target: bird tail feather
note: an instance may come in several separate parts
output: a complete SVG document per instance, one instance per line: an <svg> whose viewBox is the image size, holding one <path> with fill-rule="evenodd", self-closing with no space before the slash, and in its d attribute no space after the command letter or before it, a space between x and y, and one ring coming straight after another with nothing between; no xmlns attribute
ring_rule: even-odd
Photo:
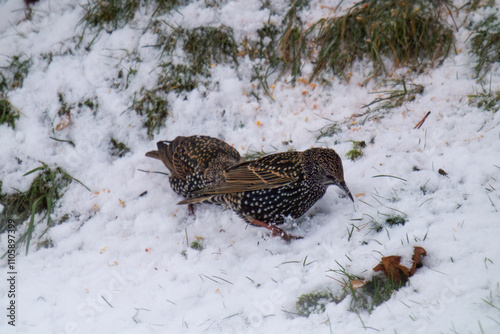
<svg viewBox="0 0 500 334"><path fill-rule="evenodd" d="M208 203L212 204L214 202L212 201L213 197L212 194L207 196L203 196L191 198L188 198L178 202L177 204L181 205L186 204L206 203Z"/></svg>

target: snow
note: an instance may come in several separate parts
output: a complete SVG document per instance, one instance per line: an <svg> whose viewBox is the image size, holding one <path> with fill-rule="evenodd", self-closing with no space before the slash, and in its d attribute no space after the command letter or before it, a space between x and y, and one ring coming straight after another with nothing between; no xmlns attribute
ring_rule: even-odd
<svg viewBox="0 0 500 334"><path fill-rule="evenodd" d="M160 49L150 47L157 39L150 31L144 33L147 23L145 10L129 25L110 34L102 32L89 51L75 47L85 24L78 24L85 12L81 6L70 0L41 1L34 6L33 18L25 21L22 0L0 0L0 67L8 64L8 56L23 54L31 56L34 63L22 87L9 93L8 98L22 113L14 131L5 124L0 126L0 176L4 191L26 190L36 175L21 176L44 162L52 167L60 166L91 189L91 193L74 181L56 207L54 221L69 213L69 220L52 228L45 234L55 246L17 254L17 327L7 325L7 265L0 266L1 333L356 333L377 331L383 333L500 333L500 214L500 112L492 113L468 104L468 95L481 88L473 77L469 32L462 23L456 32L458 54L453 54L440 66L412 79L425 87L422 96L367 123L352 115L364 112L363 106L374 100L377 87L373 80L363 87L366 69L358 63L349 84L336 78L328 85L290 84L290 78L273 76L272 100L260 92L260 102L253 98L252 64L248 57L240 57L238 69L221 63L211 68L211 85L177 96L173 92L167 97L172 110L163 128L149 140L141 116L130 110L134 91L155 86ZM306 149L315 146L334 148L343 159L346 182L356 199L354 205L333 187L307 214L284 228L305 238L288 243L270 236L267 230L246 225L235 213L207 205L197 206L193 217L184 207L175 204L181 199L170 189L166 176L142 171L166 171L162 164L143 155L156 147L155 141L202 133L225 140L244 155L248 150L269 152ZM329 270L345 266L352 274L369 278L382 256L401 255L407 262L415 245L426 248L427 255L409 283L371 313L363 311L357 314L349 310L350 296L338 304L328 303L325 312L304 317L290 317L301 294L328 289L339 296L342 277ZM223 25L233 28L236 38L252 37L271 18L278 22L288 7L287 1L276 2L274 14L257 0L222 2L219 8L205 5L205 1L193 1L163 19L186 28ZM310 23L330 14L339 2L311 1L311 10L301 16ZM60 92L73 108L70 126L55 134ZM404 212L407 223L376 233L366 223ZM132 65L138 70L127 89L114 86L121 68L125 73ZM352 147L351 140L367 142L363 157L353 162L344 157ZM132 151L121 158L110 156L110 138L124 142ZM331 122L338 122L342 132L316 141L317 131ZM491 70L491 91L500 91L500 68ZM77 103L96 97L99 106L96 114ZM199 252L188 245L199 236L205 248ZM479 21L486 9L478 14L454 19ZM7 235L1 234L0 252L7 250ZM94 34L89 27L82 43L87 46ZM420 129L413 129L428 111L432 112ZM75 146L52 140L51 136L73 141ZM355 2L347 1L338 8L337 15ZM42 55L53 52L50 64ZM306 65L304 78L313 69ZM43 233L43 225L34 234ZM448 176L437 173L442 168Z"/></svg>

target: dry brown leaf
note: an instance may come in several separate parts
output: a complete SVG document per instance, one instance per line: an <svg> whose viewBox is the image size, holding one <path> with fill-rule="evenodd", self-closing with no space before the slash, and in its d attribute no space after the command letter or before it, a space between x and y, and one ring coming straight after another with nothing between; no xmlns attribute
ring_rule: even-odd
<svg viewBox="0 0 500 334"><path fill-rule="evenodd" d="M380 263L373 269L375 272L382 271L386 277L395 282L402 283L409 274L409 269L399 264L402 257L398 256L389 256L382 258Z"/></svg>
<svg viewBox="0 0 500 334"><path fill-rule="evenodd" d="M354 289L358 289L364 287L366 284L366 280L352 280L351 283L351 287Z"/></svg>
<svg viewBox="0 0 500 334"><path fill-rule="evenodd" d="M375 267L373 269L375 272L382 271L387 278L397 283L403 283L407 281L409 277L413 276L417 267L421 260L422 256L426 255L425 249L421 247L415 247L413 257L413 264L410 269L400 264L401 258L400 256L393 256L383 257L380 263Z"/></svg>
<svg viewBox="0 0 500 334"><path fill-rule="evenodd" d="M412 267L410 271L410 276L412 276L415 272L416 269L419 264L421 264L422 257L426 255L426 250L422 247L416 246L415 248L414 246L413 263Z"/></svg>
<svg viewBox="0 0 500 334"><path fill-rule="evenodd" d="M71 120L70 113L68 112L62 117L60 123L56 125L55 129L56 131L60 131L67 127L70 124Z"/></svg>

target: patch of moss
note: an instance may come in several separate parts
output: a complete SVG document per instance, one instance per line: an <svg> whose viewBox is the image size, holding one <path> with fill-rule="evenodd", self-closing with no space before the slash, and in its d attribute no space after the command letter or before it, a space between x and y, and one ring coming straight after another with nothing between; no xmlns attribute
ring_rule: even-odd
<svg viewBox="0 0 500 334"><path fill-rule="evenodd" d="M245 38L242 43L244 51L252 61L253 69L254 73L251 78L251 82L257 80L268 96L273 97L269 89L268 80L269 75L275 72L277 68L281 63L281 58L278 54L277 41L279 33L279 29L275 25L270 22L268 22L265 26L257 31L258 40L254 41ZM260 99L257 91L253 90L250 94L258 100Z"/></svg>
<svg viewBox="0 0 500 334"><path fill-rule="evenodd" d="M496 15L491 15L473 27L473 36L471 40L471 49L470 53L476 56L476 65L474 68L477 78L483 79L490 69L492 64L500 62L500 22Z"/></svg>
<svg viewBox="0 0 500 334"><path fill-rule="evenodd" d="M374 276L373 278L366 283L363 287L359 289L357 298L353 299L354 303L350 306L355 309L358 308L366 309L369 312L373 311L374 308L380 305L391 298L395 291L399 290L403 284L395 282L392 280L382 278L378 276Z"/></svg>
<svg viewBox="0 0 500 334"><path fill-rule="evenodd" d="M197 240L196 240L192 242L191 241L190 247L193 249L200 251L204 249L203 243L201 241Z"/></svg>
<svg viewBox="0 0 500 334"><path fill-rule="evenodd" d="M318 131L319 133L317 137L316 136L316 140L319 140L325 137L331 137L343 131L341 129L337 122L332 122L332 123L323 127L319 130Z"/></svg>
<svg viewBox="0 0 500 334"><path fill-rule="evenodd" d="M370 222L370 229L378 233L379 232L381 232L384 228L384 226L380 223L374 220Z"/></svg>
<svg viewBox="0 0 500 334"><path fill-rule="evenodd" d="M21 55L16 55L9 57L10 61L7 66L0 67L0 97L3 97L10 90L22 87L24 79L28 74L33 62L31 58L23 54Z"/></svg>
<svg viewBox="0 0 500 334"><path fill-rule="evenodd" d="M391 227L398 225L402 225L403 227L406 223L406 219L404 217L397 215L395 216L391 216L387 218L386 218L385 222Z"/></svg>
<svg viewBox="0 0 500 334"><path fill-rule="evenodd" d="M210 66L221 63L232 62L238 65L237 56L237 45L234 39L232 29L224 26L216 27L199 27L192 29L176 28L170 33L164 33L162 25L158 24L156 28L158 35L157 45L163 46L163 52L162 56L171 56L179 43L186 55L187 64L193 73L206 75Z"/></svg>
<svg viewBox="0 0 500 334"><path fill-rule="evenodd" d="M262 59L266 61L267 65L274 67L278 65L279 61L279 57L276 51L277 36L279 35L279 31L277 27L273 24L271 22L267 22L262 29L257 30L257 34L258 38L254 41L244 38L242 44L244 50L251 60Z"/></svg>
<svg viewBox="0 0 500 334"><path fill-rule="evenodd" d="M153 1L143 0L87 0L87 4L82 6L86 12L80 23L84 22L87 25L111 32L119 28L123 27L134 18L135 14L139 8L147 8L151 3L154 7L153 16L161 15L170 11L178 6L180 2L179 0L157 0Z"/></svg>
<svg viewBox="0 0 500 334"><path fill-rule="evenodd" d="M475 11L481 8L486 7L490 7L490 8L494 7L495 3L495 0L471 0L473 1L469 1L466 5L468 5L470 11Z"/></svg>
<svg viewBox="0 0 500 334"><path fill-rule="evenodd" d="M184 30L185 35L183 48L187 55L193 69L194 73L203 73L210 65L220 63L226 62L230 60L236 64L238 63L236 56L237 52L237 45L234 39L232 29L227 27L200 27L190 30Z"/></svg>
<svg viewBox="0 0 500 334"><path fill-rule="evenodd" d="M174 29L170 34L165 34L162 30L161 23L156 22L154 30L158 32L158 44L163 46L163 57L169 56L169 61L160 64L161 72L154 87L150 89L143 89L135 94L134 100L130 109L135 110L138 114L146 116L145 126L150 138L162 126L169 114L169 106L166 95L171 92L179 93L195 89L200 82L207 83L211 67L219 63L230 62L237 64L237 46L234 40L232 29L225 27L199 27L191 30L182 28ZM179 42L186 55L186 64L177 64L170 60Z"/></svg>
<svg viewBox="0 0 500 334"><path fill-rule="evenodd" d="M110 142L111 148L111 154L112 156L121 158L122 157L129 152L130 152L130 148L125 145L124 143L117 140L115 138L111 138Z"/></svg>
<svg viewBox="0 0 500 334"><path fill-rule="evenodd" d="M155 89L146 90L144 87L139 93L134 95L134 99L130 108L134 110L140 115L146 116L143 125L146 127L148 136L152 138L155 132L159 130L163 125L169 114L169 104L164 94ZM135 97L140 94L139 98Z"/></svg>
<svg viewBox="0 0 500 334"><path fill-rule="evenodd" d="M353 148L349 151L346 153L346 157L349 159L354 161L355 160L363 155L363 153L362 148L363 150L366 146L366 145L365 141L356 141L350 140L353 144Z"/></svg>
<svg viewBox="0 0 500 334"><path fill-rule="evenodd" d="M0 194L0 203L3 207L0 217L0 232L3 232L9 219L13 219L18 229L24 226L24 222L29 219L29 223L27 228L17 240L16 247L25 242L26 244L26 252L28 252L35 226L46 220L46 225L48 229L51 225L51 215L55 207L56 202L60 199L66 190L69 184L73 181L83 184L59 167L51 168L42 162L42 166L34 169L24 174L23 176L38 172L37 176L32 182L28 190L24 191L18 191L13 194ZM43 216L37 221L35 221L35 216L43 213Z"/></svg>
<svg viewBox="0 0 500 334"><path fill-rule="evenodd" d="M304 317L307 317L311 314L318 314L324 312L327 305L333 302L337 303L341 301L333 295L330 291L316 291L304 294L299 297L296 303L297 314Z"/></svg>
<svg viewBox="0 0 500 334"><path fill-rule="evenodd" d="M157 89L160 91L167 92L174 91L178 93L185 91L190 91L196 88L199 82L196 71L191 67L186 65L180 64L175 65L170 62L161 64L162 71L158 79L157 84Z"/></svg>
<svg viewBox="0 0 500 334"><path fill-rule="evenodd" d="M98 110L99 106L98 98L96 97L92 98L88 98L82 101L80 101L77 105L80 110L85 107L86 107L92 111L93 115L96 115Z"/></svg>
<svg viewBox="0 0 500 334"><path fill-rule="evenodd" d="M469 105L472 105L487 111L493 112L494 113L500 110L500 91L495 92L490 89L486 90L483 86L481 91L477 91L470 95L468 95Z"/></svg>
<svg viewBox="0 0 500 334"><path fill-rule="evenodd" d="M5 124L9 125L12 129L15 129L15 122L18 118L19 120L20 115L19 111L6 99L0 99L0 124Z"/></svg>
<svg viewBox="0 0 500 334"><path fill-rule="evenodd" d="M58 99L60 103L61 106L58 111L58 115L60 116L69 115L71 111L74 107L73 105L70 105L66 102L64 97L64 93L60 92L59 94L58 92Z"/></svg>
<svg viewBox="0 0 500 334"><path fill-rule="evenodd" d="M331 270L341 276L343 289L343 294L341 300L348 296L350 297L350 310L357 313L361 311L366 311L370 313L378 306L392 297L393 293L404 285L378 276L373 277L369 280L365 280L355 275L349 273L346 268L340 266L340 269L335 270Z"/></svg>
<svg viewBox="0 0 500 334"><path fill-rule="evenodd" d="M452 29L444 23L442 17L448 13L440 1L426 0L365 0L357 3L344 15L321 20L316 25L319 30L317 40L319 51L314 71L311 77L312 80L328 67L334 74L343 76L348 81L347 71L356 60L369 59L374 67L373 76L388 72L384 64L384 58L390 58L396 68L404 66L418 72L426 68L438 65L446 58L454 42Z"/></svg>
<svg viewBox="0 0 500 334"><path fill-rule="evenodd" d="M280 38L279 44L282 60L286 66L285 67L291 69L292 83L294 83L296 79L301 73L301 68L303 64L302 58L306 56L306 38L308 31L304 30L302 22L299 16L299 12L307 7L309 4L309 0L296 0L291 2L291 7L285 15L283 23L285 26L284 31Z"/></svg>
<svg viewBox="0 0 500 334"><path fill-rule="evenodd" d="M385 220L381 221L371 220L370 223L370 230L372 230L378 233L379 232L383 231L385 227L391 227L391 228L399 225L403 226L405 225L407 221L405 217L398 215L390 215L385 218Z"/></svg>

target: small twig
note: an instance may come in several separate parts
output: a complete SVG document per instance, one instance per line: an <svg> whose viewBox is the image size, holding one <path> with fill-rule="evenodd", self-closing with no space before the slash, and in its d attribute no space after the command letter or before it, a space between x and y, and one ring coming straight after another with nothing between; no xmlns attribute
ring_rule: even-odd
<svg viewBox="0 0 500 334"><path fill-rule="evenodd" d="M400 177L389 175L374 175L376 176L372 176L372 178L385 177L395 178L400 180L404 182L408 181L407 180Z"/></svg>
<svg viewBox="0 0 500 334"><path fill-rule="evenodd" d="M327 312L327 319L329 326L330 330L330 334L333 334L332 326L331 321Z"/></svg>
<svg viewBox="0 0 500 334"><path fill-rule="evenodd" d="M111 308L114 308L106 299L102 294L101 297Z"/></svg>
<svg viewBox="0 0 500 334"><path fill-rule="evenodd" d="M294 319L294 315L296 316L299 314L292 312L291 312L283 308L281 311L285 313L290 319Z"/></svg>
<svg viewBox="0 0 500 334"><path fill-rule="evenodd" d="M136 312L134 316L132 317L133 321L137 324L141 322L140 320L136 319L136 318L139 314L140 311L150 311L149 309L137 308L135 308Z"/></svg>
<svg viewBox="0 0 500 334"><path fill-rule="evenodd" d="M420 128L423 124L428 116L429 116L431 112L429 111L428 111L421 121L417 123L415 127L413 128L416 129L420 129Z"/></svg>
<svg viewBox="0 0 500 334"><path fill-rule="evenodd" d="M495 210L495 212L499 212L498 211L494 203L491 199L488 193L486 193L487 196L491 204Z"/></svg>
<svg viewBox="0 0 500 334"><path fill-rule="evenodd" d="M456 31L460 30L459 29L459 28L453 16L453 14L451 10L447 4L445 3L447 2L443 2L444 7L445 6L449 13L455 27Z"/></svg>
<svg viewBox="0 0 500 334"><path fill-rule="evenodd" d="M217 278L215 279L219 279L228 283L232 285L233 285L233 283L225 279L218 276L213 275L212 277Z"/></svg>
<svg viewBox="0 0 500 334"><path fill-rule="evenodd" d="M220 282L218 282L218 281L203 274L200 274L199 276L202 280L203 282L203 277L204 277L218 284L220 284Z"/></svg>
<svg viewBox="0 0 500 334"><path fill-rule="evenodd" d="M140 169L136 169L139 171L146 173L151 173L160 174L168 176L170 175L167 173L155 171L151 171Z"/></svg>
<svg viewBox="0 0 500 334"><path fill-rule="evenodd" d="M229 319L235 316L237 316L243 314L243 312L238 312L240 313L236 313L228 316L222 319L225 320Z"/></svg>
<svg viewBox="0 0 500 334"><path fill-rule="evenodd" d="M54 140L59 142L63 142L68 143L74 147L75 147L75 145L71 140L67 140L61 139L54 137L48 137Z"/></svg>
<svg viewBox="0 0 500 334"><path fill-rule="evenodd" d="M421 207L427 202L431 200L433 200L433 198L430 198L426 200L419 205L419 209Z"/></svg>
<svg viewBox="0 0 500 334"><path fill-rule="evenodd" d="M277 268L282 265L285 264L291 264L300 263L300 261L293 260L291 261L287 261L283 262L276 266L274 267Z"/></svg>

